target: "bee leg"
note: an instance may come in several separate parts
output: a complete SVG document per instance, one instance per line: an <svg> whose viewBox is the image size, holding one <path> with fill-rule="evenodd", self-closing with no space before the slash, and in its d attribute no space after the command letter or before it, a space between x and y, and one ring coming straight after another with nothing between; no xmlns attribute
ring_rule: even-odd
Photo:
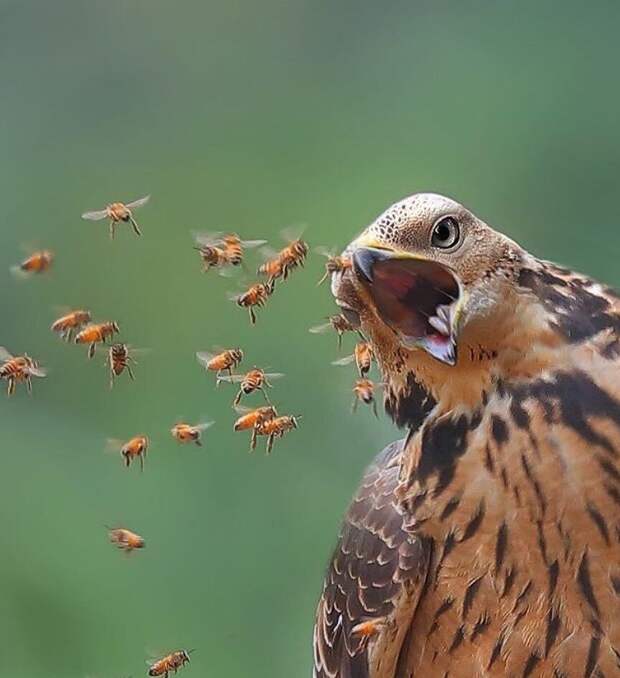
<svg viewBox="0 0 620 678"><path fill-rule="evenodd" d="M139 455L141 471L145 470L144 469L144 458L142 454Z"/></svg>
<svg viewBox="0 0 620 678"><path fill-rule="evenodd" d="M114 385L114 373L112 369L110 369L110 378L109 382L110 390L112 390Z"/></svg>
<svg viewBox="0 0 620 678"><path fill-rule="evenodd" d="M257 442L257 433L256 428L254 428L251 437L250 452L252 452L255 450Z"/></svg>
<svg viewBox="0 0 620 678"><path fill-rule="evenodd" d="M199 437L194 440L196 441L194 441L197 446L202 446L202 443Z"/></svg>
<svg viewBox="0 0 620 678"><path fill-rule="evenodd" d="M132 370L130 366L128 365L127 364L126 368L131 380L135 380L135 378Z"/></svg>
<svg viewBox="0 0 620 678"><path fill-rule="evenodd" d="M237 394L234 400L233 405L235 406L239 404L241 400L243 393L242 389L240 389Z"/></svg>
<svg viewBox="0 0 620 678"><path fill-rule="evenodd" d="M373 397L372 404L373 412L376 418L377 417L378 419L378 414L376 401Z"/></svg>
<svg viewBox="0 0 620 678"><path fill-rule="evenodd" d="M270 434L267 439L266 452L268 454L270 454L272 450L275 438L274 434Z"/></svg>
<svg viewBox="0 0 620 678"><path fill-rule="evenodd" d="M272 404L265 390L261 387L259 387L259 388L269 406L270 405Z"/></svg>
<svg viewBox="0 0 620 678"><path fill-rule="evenodd" d="M32 393L32 381L30 376L29 376L26 378L26 382L27 390L30 396Z"/></svg>
<svg viewBox="0 0 620 678"><path fill-rule="evenodd" d="M130 459L129 455L123 455L124 457L124 462L126 467L129 468L131 461L130 463Z"/></svg>
<svg viewBox="0 0 620 678"><path fill-rule="evenodd" d="M252 307L248 307L251 323L252 324L256 324L256 315Z"/></svg>
<svg viewBox="0 0 620 678"><path fill-rule="evenodd" d="M15 390L15 382L14 378L10 378L8 379L7 390L7 395L9 396L13 395L13 394Z"/></svg>
<svg viewBox="0 0 620 678"><path fill-rule="evenodd" d="M343 334L340 332L338 332L338 345L339 351L342 347L342 342Z"/></svg>
<svg viewBox="0 0 620 678"><path fill-rule="evenodd" d="M353 401L351 409L352 413L355 413L357 410L359 401L358 400L356 396Z"/></svg>
<svg viewBox="0 0 620 678"><path fill-rule="evenodd" d="M109 226L109 230L110 238L111 239L113 240L115 236L115 221L112 219L110 222Z"/></svg>
<svg viewBox="0 0 620 678"><path fill-rule="evenodd" d="M137 236L141 236L142 234L139 228L137 223L133 217L134 216L130 216L130 221L132 225L134 231Z"/></svg>
<svg viewBox="0 0 620 678"><path fill-rule="evenodd" d="M91 343L88 350L88 358L91 359L94 357L96 349L96 343Z"/></svg>

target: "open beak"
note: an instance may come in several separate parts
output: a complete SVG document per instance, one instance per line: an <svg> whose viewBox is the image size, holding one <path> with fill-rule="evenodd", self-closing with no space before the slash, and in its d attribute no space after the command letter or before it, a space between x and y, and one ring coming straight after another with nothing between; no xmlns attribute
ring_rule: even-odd
<svg viewBox="0 0 620 678"><path fill-rule="evenodd" d="M401 343L408 348L421 348L440 361L449 365L455 365L457 358L457 337L460 318L464 300L464 294L460 281L451 269L435 261L418 257L409 253L376 247L359 246L352 251L353 267L357 278L369 291L381 319L399 335Z"/></svg>

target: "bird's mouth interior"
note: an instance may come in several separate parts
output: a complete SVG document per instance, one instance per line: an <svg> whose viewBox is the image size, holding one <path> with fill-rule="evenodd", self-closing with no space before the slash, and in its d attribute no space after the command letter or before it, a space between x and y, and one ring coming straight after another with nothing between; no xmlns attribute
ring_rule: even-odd
<svg viewBox="0 0 620 678"><path fill-rule="evenodd" d="M456 363L456 345L455 338L461 289L458 279L450 269L438 262L399 255L387 250L371 248L361 248L353 254L354 267L358 277L370 292L378 313L382 320L399 334L402 343L408 348L421 347L438 359L448 364Z"/></svg>

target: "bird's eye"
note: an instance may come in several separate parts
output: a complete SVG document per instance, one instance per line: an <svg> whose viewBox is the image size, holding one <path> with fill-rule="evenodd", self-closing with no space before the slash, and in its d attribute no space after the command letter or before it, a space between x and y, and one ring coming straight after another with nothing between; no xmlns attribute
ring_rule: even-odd
<svg viewBox="0 0 620 678"><path fill-rule="evenodd" d="M453 247L458 243L460 236L460 229L457 220L453 217L444 217L437 222L433 228L431 239L431 244L435 247L446 249Z"/></svg>

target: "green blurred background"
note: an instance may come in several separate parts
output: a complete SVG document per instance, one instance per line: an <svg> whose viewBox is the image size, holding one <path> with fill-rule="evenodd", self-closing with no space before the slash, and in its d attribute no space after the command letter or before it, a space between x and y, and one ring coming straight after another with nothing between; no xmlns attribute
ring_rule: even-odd
<svg viewBox="0 0 620 678"><path fill-rule="evenodd" d="M35 356L51 369L48 380L37 381L32 399L23 392L1 402L0 675L22 678L142 675L148 651L197 648L186 675L293 678L310 675L313 610L342 513L368 459L398 435L383 415L378 421L365 409L350 415L353 370L329 365L338 355L335 336L311 336L307 330L333 309L327 286L316 288L324 260L313 254L260 312L256 328L225 296L240 281L202 274L189 231L228 228L278 244L281 227L304 221L309 244L342 246L391 202L417 190L451 194L534 252L619 284L620 219L616 213L620 164L617 3L461 2L185 1L0 1L0 70L2 75L0 268L2 276L0 345ZM231 389L215 387L193 358L196 349L241 344L250 364L264 365L287 374L271 393L282 410L303 414L302 427L277 444L271 457L247 454L247 436L232 433ZM101 350L89 364L84 347L66 346L48 331L57 305L86 306L100 319L118 319L126 342L153 349L136 369L136 383L122 379L110 393ZM115 243L108 240L106 223L82 222L80 212L152 192L152 202L138 213L143 239L121 226ZM8 274L27 244L52 248L58 257L52 274L19 283ZM107 437L126 438L143 431L152 437L145 473L103 452ZM215 418L203 449L175 445L167 431L180 414L192 421ZM121 523L145 536L148 548L127 558L107 543L104 525Z"/></svg>

